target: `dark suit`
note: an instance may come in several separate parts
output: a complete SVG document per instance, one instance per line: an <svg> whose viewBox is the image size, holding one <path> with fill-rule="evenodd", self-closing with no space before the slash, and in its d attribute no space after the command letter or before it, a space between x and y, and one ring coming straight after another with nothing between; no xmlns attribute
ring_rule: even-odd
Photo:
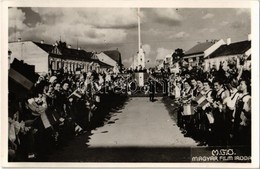
<svg viewBox="0 0 260 169"><path fill-rule="evenodd" d="M149 97L150 101L154 101L155 89L155 82L151 80L149 82Z"/></svg>

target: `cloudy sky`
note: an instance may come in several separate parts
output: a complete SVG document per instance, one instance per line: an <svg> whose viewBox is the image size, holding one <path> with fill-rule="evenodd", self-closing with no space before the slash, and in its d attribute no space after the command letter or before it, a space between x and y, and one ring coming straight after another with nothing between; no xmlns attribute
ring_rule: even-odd
<svg viewBox="0 0 260 169"><path fill-rule="evenodd" d="M73 47L79 46L87 51L100 51L104 50L117 49L121 52L124 66L129 66L133 58L137 51L138 45L137 8L9 8L9 41L14 41L18 39L38 41L43 40L47 43L52 44L59 40L65 41ZM141 8L141 34L143 47L150 62L147 66L152 66L156 59L160 59L166 55L171 53L177 48L182 48L186 51L199 42L215 39L224 39L231 38L233 42L246 40L248 35L251 31L250 9L235 9L193 8L179 8L175 9L171 8Z"/></svg>

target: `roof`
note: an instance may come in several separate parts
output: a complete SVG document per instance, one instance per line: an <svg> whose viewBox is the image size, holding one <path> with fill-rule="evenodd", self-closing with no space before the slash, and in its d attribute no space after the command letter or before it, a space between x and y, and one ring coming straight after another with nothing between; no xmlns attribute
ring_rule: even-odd
<svg viewBox="0 0 260 169"><path fill-rule="evenodd" d="M22 40L20 41L10 41L7 43L16 43L27 42L31 42L31 40Z"/></svg>
<svg viewBox="0 0 260 169"><path fill-rule="evenodd" d="M188 56L197 54L201 54L204 53L205 49L206 50L213 45L214 45L214 42L210 42L212 41L208 42L198 43L198 44L194 46L186 52L185 51L185 55L183 56Z"/></svg>
<svg viewBox="0 0 260 169"><path fill-rule="evenodd" d="M243 54L248 50L251 48L251 41L245 40L247 41L242 41L234 43L232 43L228 45L226 44L221 46L211 54L210 53L209 58L215 58L215 57L231 55Z"/></svg>
<svg viewBox="0 0 260 169"><path fill-rule="evenodd" d="M50 53L54 47L53 45L42 43L31 41L43 50L48 53Z"/></svg>
<svg viewBox="0 0 260 169"><path fill-rule="evenodd" d="M76 59L88 61L93 61L92 57L93 55L93 53L92 52L88 52L84 50L80 50L72 48L68 48L64 42L59 42L57 48L58 48L62 55L62 57L74 59ZM58 56L57 54L51 53L52 51L56 46L55 46L48 44L36 42L33 41L34 45L35 44L43 50L48 53L49 53L54 56L56 55Z"/></svg>
<svg viewBox="0 0 260 169"><path fill-rule="evenodd" d="M120 65L122 65L121 57L121 53L117 50L113 50L109 51L103 51L103 53L104 53L110 57L110 58L114 60Z"/></svg>
<svg viewBox="0 0 260 169"><path fill-rule="evenodd" d="M58 48L60 51L63 57L71 58L76 59L91 61L93 61L93 59L91 58L93 54L92 52L86 52L85 50L81 50L70 48L59 46L58 47Z"/></svg>

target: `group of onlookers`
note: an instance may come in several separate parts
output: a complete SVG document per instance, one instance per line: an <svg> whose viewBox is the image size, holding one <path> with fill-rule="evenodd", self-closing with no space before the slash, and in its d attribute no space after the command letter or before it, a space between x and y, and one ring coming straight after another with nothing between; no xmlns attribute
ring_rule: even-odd
<svg viewBox="0 0 260 169"><path fill-rule="evenodd" d="M97 110L111 109L118 105L114 104L123 102L122 98L117 101L109 102L120 95L126 96L131 90L134 70L129 69L124 71L126 76L121 76L111 70L100 73L94 71L86 73L82 72L78 72L74 74L62 73L40 75L38 80L30 91L22 98L17 97L15 93L9 92L8 103L9 126L8 141L8 149L9 161L22 161L23 158L30 159L35 159L38 153L45 152L49 149L50 150L55 146L59 146L71 138L88 131L91 127L91 122ZM164 77L164 82L166 82L167 94L175 97L175 104L178 108L177 115L177 123L184 136L191 137L197 141L199 146L251 146L251 71L242 65L238 68L234 67L224 70L221 66L218 70L214 68L207 72L200 68L184 69L179 73ZM144 70L150 74L148 90L150 94L150 100L154 101L154 93L157 89L153 77L154 70Z"/></svg>
<svg viewBox="0 0 260 169"><path fill-rule="evenodd" d="M60 73L40 75L37 81L29 92L22 98L17 97L16 93L9 92L8 102L9 113L8 111L9 118L8 149L9 161L23 161L24 159L31 160L36 159L41 153L46 154L47 150L51 150L55 147L60 146L68 140L73 137L88 131L93 127L92 120L99 112L108 111L115 108L119 103L124 101L120 97L127 92L116 92L117 90L124 91L126 87L123 82L126 79L111 70L102 73L98 73L94 71L86 73L82 72L78 72L74 74Z"/></svg>
<svg viewBox="0 0 260 169"><path fill-rule="evenodd" d="M194 138L198 143L199 146L251 146L251 70L247 69L242 65L238 68L234 67L225 70L220 66L219 70L212 68L209 72L193 69L179 73L171 77L169 85L171 95L174 96L176 104L171 105L178 105L178 111L177 122L180 129L185 136Z"/></svg>

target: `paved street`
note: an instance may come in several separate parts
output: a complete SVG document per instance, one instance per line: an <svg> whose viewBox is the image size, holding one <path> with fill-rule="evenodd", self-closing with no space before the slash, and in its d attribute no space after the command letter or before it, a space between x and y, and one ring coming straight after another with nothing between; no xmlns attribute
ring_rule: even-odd
<svg viewBox="0 0 260 169"><path fill-rule="evenodd" d="M186 161L189 159L190 147L196 146L195 141L190 138L184 136L180 132L174 121L170 118L169 114L161 100L161 98L157 98L156 102L149 102L147 97L136 97L130 98L123 109L116 112L110 112L111 117L105 122L104 126L97 128L89 133L79 136L72 140L61 150L57 150L49 157L48 161L93 161L91 162L106 161L111 162L124 161L128 162L135 161Z"/></svg>
<svg viewBox="0 0 260 169"><path fill-rule="evenodd" d="M159 147L182 146L189 146L196 145L192 139L183 137L175 123L171 120L167 110L166 109L160 98L154 102L149 102L148 98L140 97L141 98L135 97L137 98L132 98L122 111L122 113L118 113L111 117L108 123L115 122L111 124L107 124L102 127L98 128L92 132L93 136L90 136L90 140L88 144L91 147L120 147L124 146L151 147Z"/></svg>

